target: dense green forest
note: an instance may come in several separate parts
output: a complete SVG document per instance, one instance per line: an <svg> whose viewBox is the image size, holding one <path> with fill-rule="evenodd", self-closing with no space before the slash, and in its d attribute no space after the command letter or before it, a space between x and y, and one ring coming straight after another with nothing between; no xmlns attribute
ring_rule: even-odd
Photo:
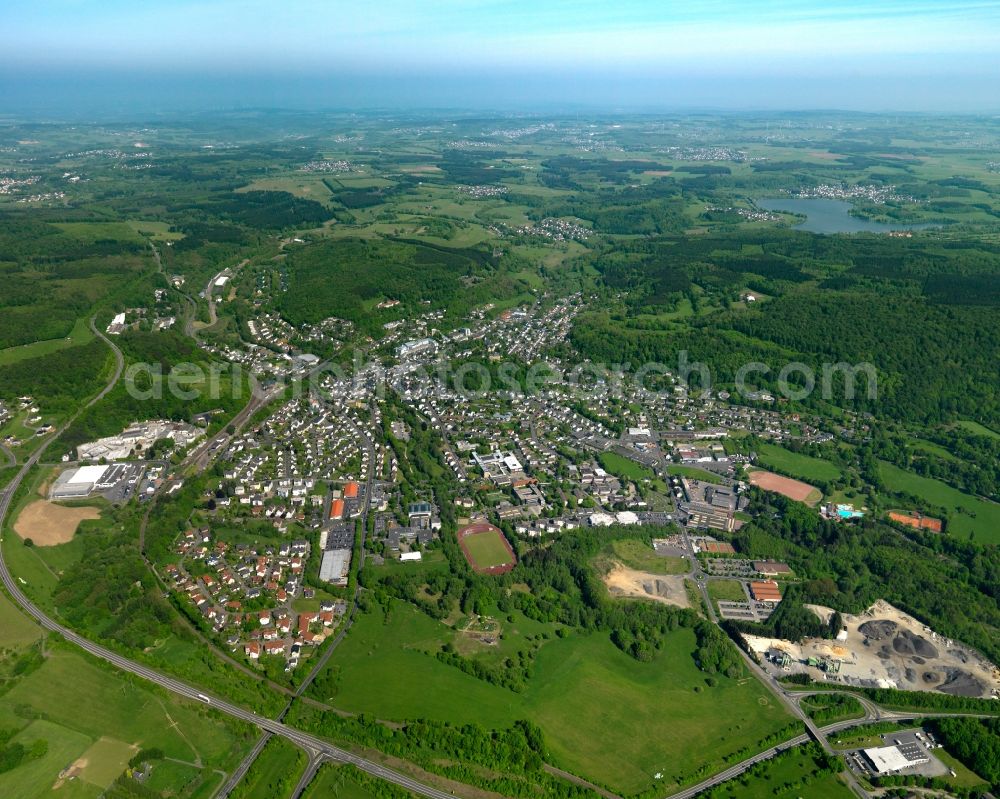
<svg viewBox="0 0 1000 799"><path fill-rule="evenodd" d="M777 391L780 368L792 361L806 364L817 377L817 390L803 401L821 409L827 402L903 421L927 425L967 416L995 426L1000 419L996 387L1000 382L1000 294L978 293L973 304L966 289L945 292L944 286L961 286L954 279L986 280L996 267L998 248L985 243L903 241L873 237L823 237L778 231L752 236L644 240L592 256L608 295L628 292L608 310L583 315L573 329L572 340L583 354L606 363L660 363L676 369L680 352L710 368L714 387L732 388L738 369L749 362L763 362L769 371L754 371L752 388ZM824 364L872 364L877 370L877 396L869 398L867 378L859 376L854 398L847 396L842 376L833 375L831 397L819 397ZM727 308L747 288L772 297L749 308ZM689 302L695 314L681 319L670 315L682 300ZM792 377L797 388L803 380Z"/></svg>
<svg viewBox="0 0 1000 799"><path fill-rule="evenodd" d="M7 210L0 214L0 349L41 340L60 338L68 334L77 319L88 315L95 304L117 290L149 264L148 249L143 241L124 226L106 224L92 229L77 222L60 227L55 223L65 218L64 214L46 212L31 215Z"/></svg>
<svg viewBox="0 0 1000 799"><path fill-rule="evenodd" d="M117 339L127 362L123 378L105 398L82 413L64 433L57 445L68 451L85 442L117 433L135 421L158 418L189 422L195 414L219 410L223 416L237 412L245 404L248 393L247 375L231 370L228 365L215 363L190 339L175 331L128 331Z"/></svg>
<svg viewBox="0 0 1000 799"><path fill-rule="evenodd" d="M977 774L990 782L994 790L1000 789L1000 719L946 718L940 718L933 722L934 729L947 749Z"/></svg>
<svg viewBox="0 0 1000 799"><path fill-rule="evenodd" d="M11 400L19 396L30 395L40 403L45 412L60 416L68 414L79 407L81 398L85 398L97 392L109 379L113 363L112 355L106 344L95 338L87 344L58 351L32 359L19 361L11 364L0 365L0 398Z"/></svg>
<svg viewBox="0 0 1000 799"><path fill-rule="evenodd" d="M518 281L499 269L492 255L476 250L451 250L400 240L333 240L318 243L289 257L290 288L279 300L280 311L292 324L315 323L332 315L355 323L362 332L380 335L383 322L425 309L446 309L449 316L460 318L476 305L517 295L526 289ZM402 305L389 312L380 312L373 306L382 299L397 299Z"/></svg>

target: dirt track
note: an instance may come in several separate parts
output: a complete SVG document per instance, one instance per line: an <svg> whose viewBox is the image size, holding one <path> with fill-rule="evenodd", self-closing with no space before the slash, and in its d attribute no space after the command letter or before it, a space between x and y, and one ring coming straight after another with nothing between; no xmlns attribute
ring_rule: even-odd
<svg viewBox="0 0 1000 799"><path fill-rule="evenodd" d="M71 541L81 521L100 518L100 509L93 507L66 507L44 500L37 500L26 506L19 515L14 525L15 532L23 539L31 539L36 546L53 546Z"/></svg>

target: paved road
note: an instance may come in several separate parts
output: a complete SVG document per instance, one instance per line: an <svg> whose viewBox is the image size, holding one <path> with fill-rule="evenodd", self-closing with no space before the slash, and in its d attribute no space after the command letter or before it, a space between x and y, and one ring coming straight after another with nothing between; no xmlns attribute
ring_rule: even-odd
<svg viewBox="0 0 1000 799"><path fill-rule="evenodd" d="M805 744L811 740L812 736L804 733L792 739L785 741L740 762L696 785L691 786L671 795L666 799L689 799L714 786L738 776L756 764L769 759L790 749ZM872 723L868 717L837 722L821 728L821 732L824 737L857 726Z"/></svg>
<svg viewBox="0 0 1000 799"><path fill-rule="evenodd" d="M214 799L224 799L229 796L246 774L269 740L273 737L272 733L265 731L258 740L255 745L216 793Z"/></svg>
<svg viewBox="0 0 1000 799"><path fill-rule="evenodd" d="M799 705L797 700L785 687L775 680L741 647L737 646L737 650L740 654L749 670L806 728L807 736L817 742L829 755L834 753L825 735ZM700 590L709 619L716 625L720 625L707 587L708 581L695 552L693 544L686 528L682 528L682 534L692 567L691 576ZM737 774L756 763L773 756L788 746L784 744L755 756L732 768L738 768ZM864 799L868 794L860 785L852 772L848 769L843 773L849 787L855 794Z"/></svg>
<svg viewBox="0 0 1000 799"><path fill-rule="evenodd" d="M310 755L310 764L316 764L323 758L354 765L365 772L431 799L452 799L453 794L431 787L406 775L331 744L317 737L209 695L205 691L138 663L81 636L50 618L25 595L3 559L0 548L0 579L17 605L44 628L62 636L71 643L126 672L139 676L165 689L191 700L205 702L217 711L256 726L264 733L241 766L226 783L236 785L271 735L280 735L306 750ZM809 734L803 734L751 757L715 775L710 779L672 795L669 799L688 799L712 786L737 776L751 766L814 738L829 751L826 734L863 723L868 719L846 721L825 727L820 731L806 716L805 721ZM124 362L121 352L102 332L98 331L91 320L91 328L114 351L117 369L108 385L85 405L35 451L0 495L0 530L17 490L29 470L37 464L45 450L82 412L107 395L115 386L122 373ZM800 718L805 716L798 704L740 649L757 677ZM368 479L369 497L373 480L374 458L372 441L368 440L370 471ZM258 407L252 401L241 413L243 423ZM914 714L892 714L896 718L913 718ZM890 718L887 712L879 711L881 719ZM716 620L709 601L708 612ZM700 585L708 598L702 581Z"/></svg>
<svg viewBox="0 0 1000 799"><path fill-rule="evenodd" d="M290 799L299 799L313 779L325 760L321 755L311 757L307 766L299 780L290 795Z"/></svg>
<svg viewBox="0 0 1000 799"><path fill-rule="evenodd" d="M124 671L138 676L188 699L205 702L217 711L256 726L263 731L282 736L308 751L318 752L335 761L353 764L361 770L432 799L452 799L452 794L428 786L406 775L328 743L319 738L207 694L200 689L131 660L81 636L51 619L26 596L9 570L0 553L0 578L16 604L44 628L61 635L69 642ZM14 491L7 490L0 501L0 525L6 514Z"/></svg>

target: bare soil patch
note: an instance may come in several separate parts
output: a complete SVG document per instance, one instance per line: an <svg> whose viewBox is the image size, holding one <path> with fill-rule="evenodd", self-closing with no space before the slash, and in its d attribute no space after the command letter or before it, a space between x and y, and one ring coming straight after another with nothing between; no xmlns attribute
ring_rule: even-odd
<svg viewBox="0 0 1000 799"><path fill-rule="evenodd" d="M15 532L23 539L31 539L36 546L53 546L70 542L82 520L100 519L100 509L93 507L66 507L44 500L37 500L26 506L20 514L14 525Z"/></svg>
<svg viewBox="0 0 1000 799"><path fill-rule="evenodd" d="M612 596L648 599L679 607L690 607L690 602L685 587L683 575L664 575L630 569L619 563L615 563L613 567L603 578Z"/></svg>

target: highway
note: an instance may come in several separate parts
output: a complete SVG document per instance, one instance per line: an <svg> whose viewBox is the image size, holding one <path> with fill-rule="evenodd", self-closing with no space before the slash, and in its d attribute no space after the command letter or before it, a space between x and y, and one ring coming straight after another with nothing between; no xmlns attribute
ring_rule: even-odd
<svg viewBox="0 0 1000 799"><path fill-rule="evenodd" d="M213 799L226 799L244 777L269 740L273 737L272 733L265 731L254 746L228 778L215 795Z"/></svg>

